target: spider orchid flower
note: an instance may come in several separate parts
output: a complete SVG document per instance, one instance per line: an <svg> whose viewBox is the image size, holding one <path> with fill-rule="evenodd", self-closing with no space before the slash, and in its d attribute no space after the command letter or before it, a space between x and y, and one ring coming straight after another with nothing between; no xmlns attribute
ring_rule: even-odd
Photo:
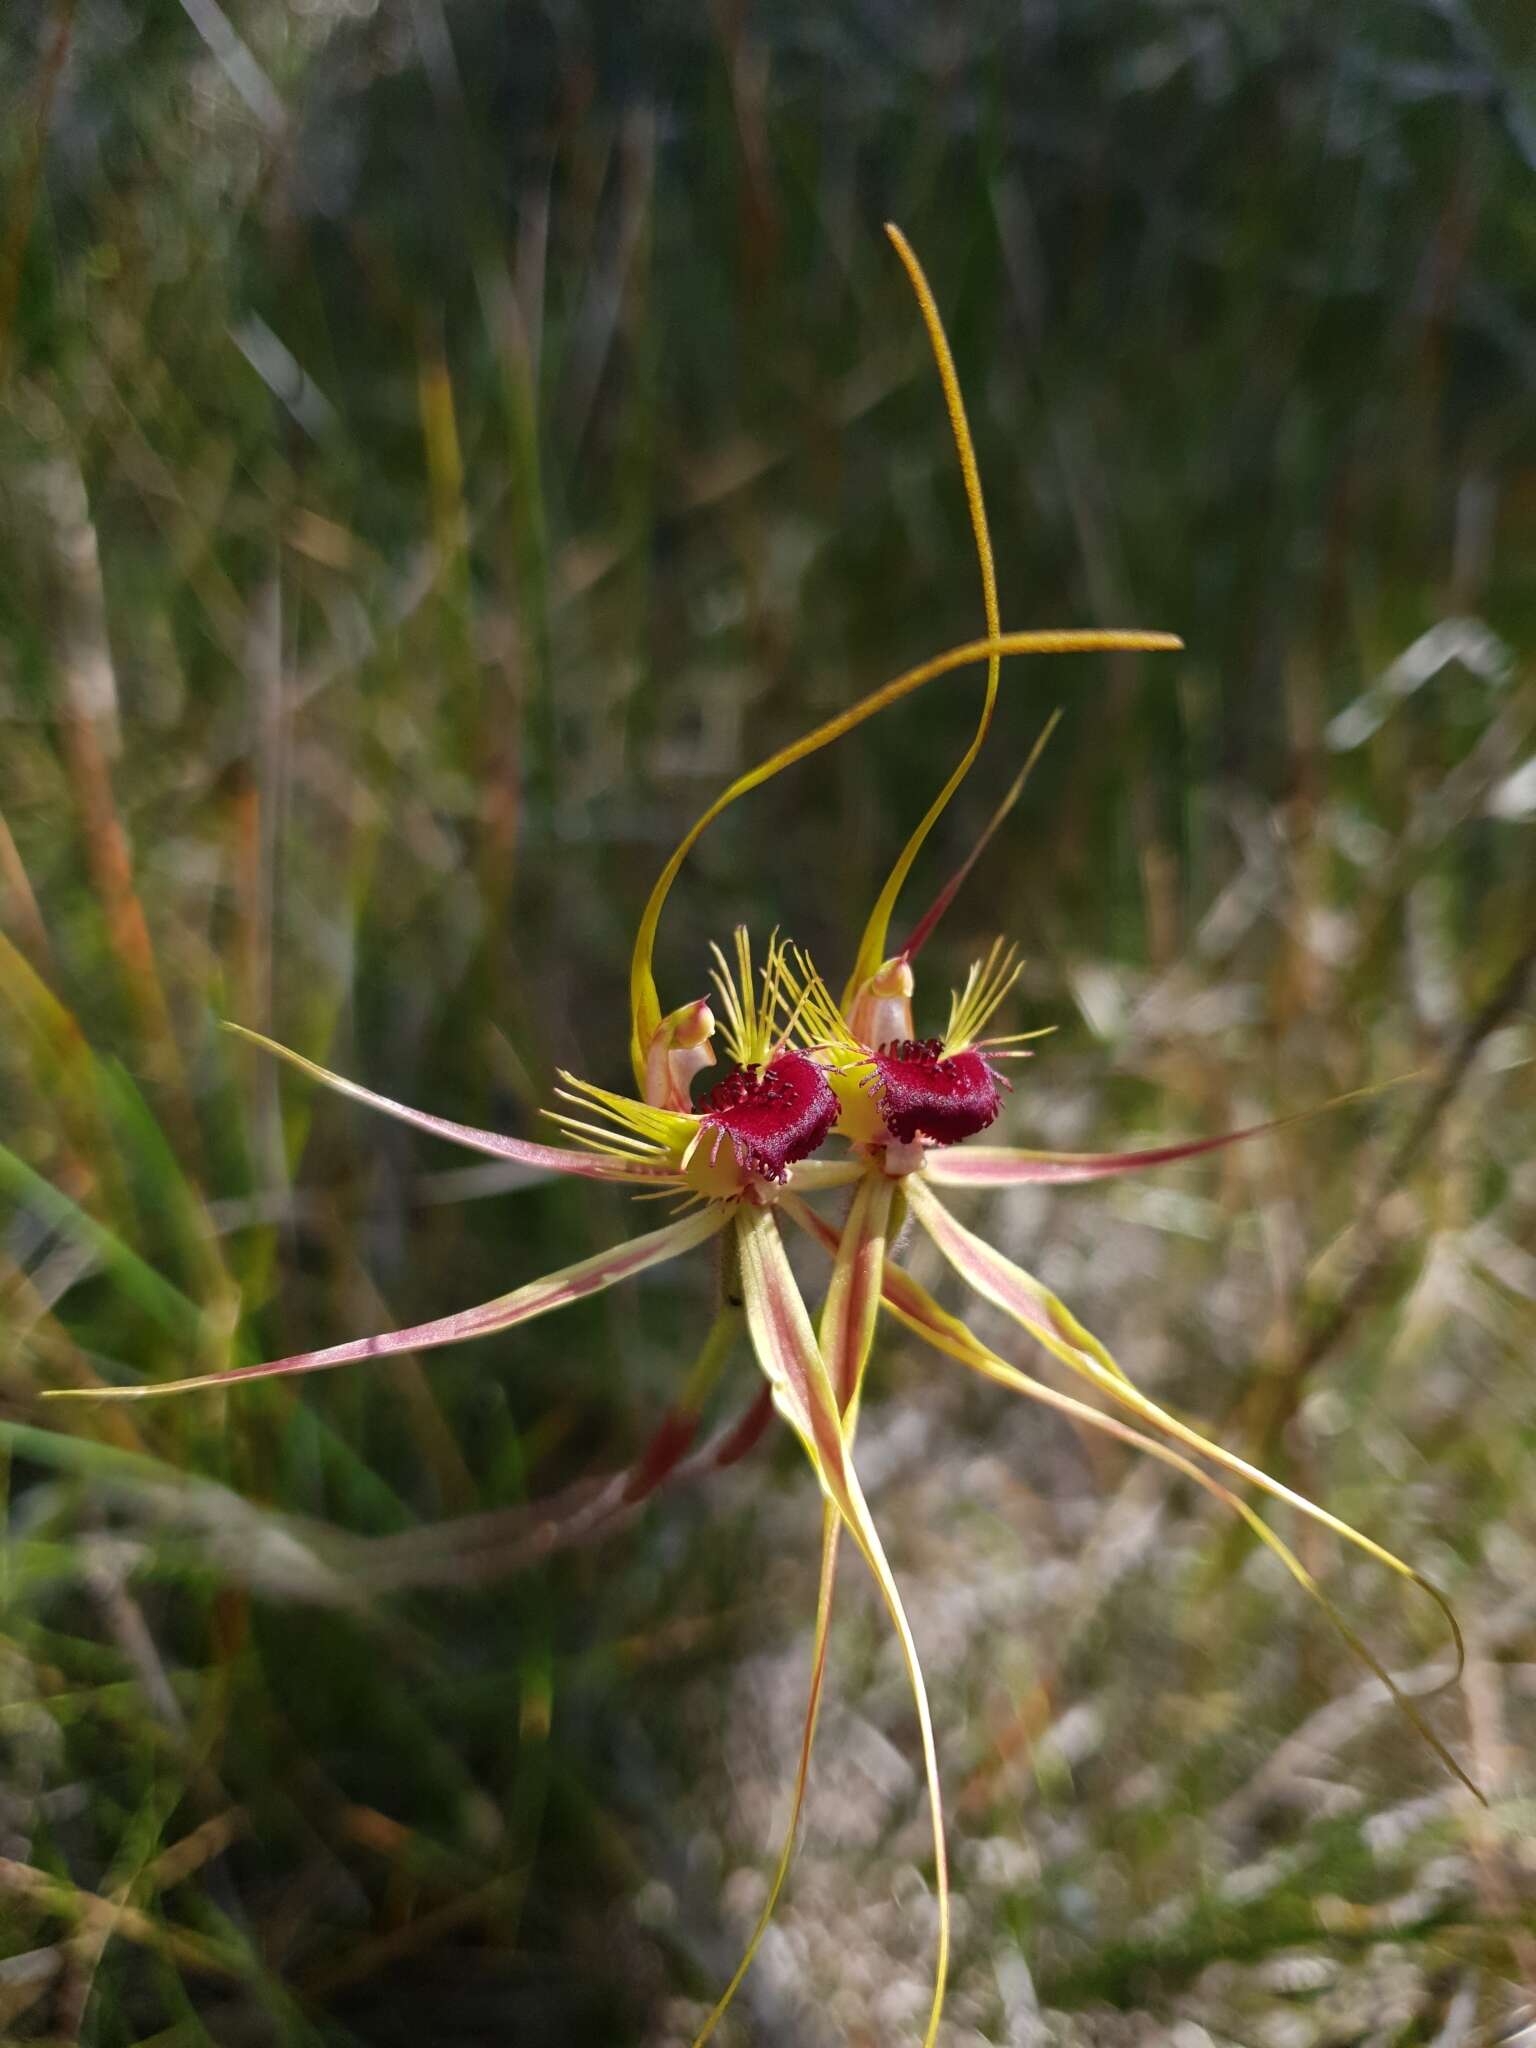
<svg viewBox="0 0 1536 2048"><path fill-rule="evenodd" d="M1053 716L991 821L898 953L886 953L897 898L922 845L973 764L989 729L998 682L993 656L980 722L966 753L906 844L871 912L840 1004L800 952L781 962L782 999L790 1009L789 1030L824 1068L837 1105L834 1133L848 1141L861 1169L841 1230L817 1215L793 1188L778 1206L834 1258L818 1336L850 1451L880 1308L932 1348L996 1383L1128 1444L1183 1475L1236 1515L1320 1607L1444 1765L1480 1800L1482 1794L1293 1551L1255 1510L1208 1469L1211 1464L1311 1519L1429 1594L1449 1626L1459 1679L1465 1658L1461 1630L1446 1599L1420 1572L1366 1536L1143 1395L1104 1347L1044 1285L960 1222L934 1191L1089 1182L1133 1174L1222 1149L1301 1120L1295 1116L1139 1151L1064 1153L968 1144L994 1124L1009 1086L1000 1062L1029 1056L1023 1040L1043 1033L992 1034L988 1029L1022 970L1016 950L999 939L952 996L943 1033L920 1038L914 1019L915 958L1015 803L1056 722ZM1135 1428L999 1358L895 1261L890 1250L910 1215L982 1301L1013 1319L1044 1351L1136 1419ZM841 1522L830 1503L825 1512L810 1683L791 1805L774 1876L740 1964L694 2046L707 2040L738 1989L766 1933L788 1874L804 1803L825 1670ZM887 229L917 294L942 381L971 517L989 634L998 633L998 601L987 519L966 415L940 317L920 265L898 229ZM923 2048L932 2048L944 1995L950 1922L942 1809L927 1739L928 1711L907 1650L924 1736L934 1833L938 1939L934 1992Z"/></svg>
<svg viewBox="0 0 1536 2048"><path fill-rule="evenodd" d="M674 1408L622 1488L626 1502L642 1497L682 1460L711 1384L729 1353L738 1300L767 1389L713 1460L721 1464L744 1451L775 1408L800 1439L824 1495L823 1590L817 1625L818 1693L838 1536L845 1528L870 1569L898 1636L916 1707L934 1834L940 1920L938 1965L925 2043L935 2038L943 1995L949 1939L948 1884L933 1730L915 1643L851 1459L858 1386L872 1335L883 1258L873 1258L888 1182L868 1176L863 1158L814 1159L841 1112L827 1064L797 1041L799 995L818 986L775 935L756 974L746 933L738 929L731 962L717 951L713 993L663 1012L651 966L660 916L683 861L709 823L740 797L930 682L979 661L988 667L981 719L967 753L902 855L885 896L893 897L924 838L975 758L992 718L1004 655L1179 648L1177 636L1136 630L1002 631L988 555L985 636L923 662L745 773L695 822L665 867L642 914L631 968L630 1049L636 1093L628 1096L562 1072L556 1118L566 1143L543 1144L466 1125L398 1103L254 1032L228 1027L322 1083L436 1137L536 1169L629 1186L641 1199L673 1197L680 1211L663 1226L471 1308L415 1326L202 1376L125 1387L48 1390L59 1397L139 1399L320 1370L501 1333L720 1237L725 1241L726 1303ZM776 1205L819 1190L858 1183L859 1232L845 1236L817 1330L799 1293L776 1221ZM934 343L972 505L979 502L957 386L927 285L895 231ZM698 1093L718 1037L731 1064L722 1079ZM794 1811L799 1811L812 1728L808 1724Z"/></svg>
<svg viewBox="0 0 1536 2048"><path fill-rule="evenodd" d="M724 1243L725 1304L677 1401L621 1491L626 1502L643 1497L682 1460L742 1314L767 1386L713 1462L741 1454L775 1409L800 1439L823 1494L823 1537L810 1688L788 1827L768 1902L738 1970L696 2040L707 2040L749 1966L785 1879L804 1796L824 1675L837 1553L845 1530L869 1567L897 1635L915 1704L932 1825L939 1941L924 2048L936 2040L949 1962L949 1892L936 1745L917 1648L852 1460L860 1398L881 1307L930 1345L1003 1386L1070 1413L1166 1462L1232 1508L1326 1607L1328 1602L1281 1539L1197 1458L1270 1492L1438 1596L1409 1566L1149 1401L1054 1296L951 1216L934 1189L1091 1180L1191 1157L1273 1125L1136 1153L1066 1155L967 1145L995 1122L1006 1085L1000 1063L1025 1053L1020 1035L992 1035L990 1025L1018 979L1016 954L998 944L953 999L943 1033L917 1037L913 959L1023 784L1021 776L971 856L899 953L888 954L888 930L898 895L923 844L974 762L991 724L1003 655L1180 646L1174 636L1134 631L1004 633L970 433L941 322L916 258L894 229L889 232L915 289L940 372L982 570L986 635L913 668L738 778L693 825L665 867L641 916L630 974L631 1096L562 1072L554 1118L565 1142L548 1145L470 1127L400 1104L249 1031L240 1033L325 1084L437 1137L532 1168L625 1185L641 1199L673 1199L678 1211L663 1226L471 1308L417 1326L190 1379L90 1391L94 1398L140 1398L316 1370L500 1333L718 1238ZM716 949L712 993L663 1012L652 966L659 919L682 863L706 827L741 796L928 683L977 661L988 667L981 715L968 749L902 851L870 915L842 1001L835 1002L808 959L774 935L759 968L739 927L729 957ZM1143 1425L1135 1428L1038 1382L989 1350L893 1260L890 1249L910 1213L974 1290ZM815 1325L792 1273L777 1221L782 1212L833 1254L831 1281ZM843 1187L853 1192L840 1230L814 1213L805 1197ZM1464 1776L1406 1700L1403 1707L1458 1776ZM1392 1679L1335 1615L1356 1650L1390 1687ZM848 1141L842 1156L814 1157L834 1134ZM728 1066L711 1084L717 1040Z"/></svg>

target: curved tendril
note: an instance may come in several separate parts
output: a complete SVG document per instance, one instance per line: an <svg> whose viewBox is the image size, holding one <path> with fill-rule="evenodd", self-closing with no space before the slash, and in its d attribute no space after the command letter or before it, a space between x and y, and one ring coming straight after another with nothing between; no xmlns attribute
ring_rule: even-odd
<svg viewBox="0 0 1536 2048"><path fill-rule="evenodd" d="M832 1283L822 1309L818 1340L842 1415L845 1445L852 1449L864 1376L873 1343L895 1186L883 1176L863 1176L842 1235ZM821 1558L811 1676L793 1794L785 1832L770 1889L734 1975L692 2046L701 2048L734 1997L760 1947L776 1909L791 1864L805 1802L809 1769L825 1674L831 1607L842 1518L829 1501L824 1505Z"/></svg>
<svg viewBox="0 0 1536 2048"><path fill-rule="evenodd" d="M1100 1341L1044 1286L958 1222L928 1188L918 1185L908 1191L913 1210L937 1246L973 1290L1012 1318L1059 1361L1160 1431L1316 1522L1422 1590L1438 1607L1450 1631L1456 1658L1455 1683L1466 1665L1463 1635L1447 1596L1418 1570L1361 1531L1162 1408L1130 1380Z"/></svg>
<svg viewBox="0 0 1536 2048"><path fill-rule="evenodd" d="M1005 1386L1070 1415L1141 1450L1189 1477L1234 1512L1323 1610L1352 1652L1383 1683L1405 1718L1453 1775L1486 1805L1485 1796L1427 1724L1413 1703L1293 1552L1255 1510L1182 1451L1029 1376L992 1353L960 1319L947 1312L908 1272L887 1260L881 1305L932 1347ZM1178 1432L1194 1451L1216 1459L1345 1536L1416 1584L1434 1600L1450 1628L1457 1660L1453 1684L1464 1663L1462 1632L1446 1597L1421 1574L1350 1527L1189 1429ZM837 1232L797 1197L789 1196L780 1204L797 1224L834 1255L838 1248ZM1157 1427L1174 1421L1143 1398L1128 1405ZM1121 1377L1120 1390L1137 1391Z"/></svg>
<svg viewBox="0 0 1536 2048"><path fill-rule="evenodd" d="M919 307L941 382L961 472L981 577L985 622L990 639L1000 634L1000 618L994 560L974 447L956 370L939 311L921 264L900 229L888 222L885 231L908 274ZM863 933L842 1002L845 1012L861 984L876 972L887 952L889 925L899 893L923 844L973 765L990 728L1000 681L1000 656L989 656L984 700L978 724L965 753L905 845L880 892Z"/></svg>
<svg viewBox="0 0 1536 2048"><path fill-rule="evenodd" d="M838 1512L829 1501L823 1507L822 1548L810 1684L789 1818L769 1892L734 1973L694 2040L693 2048L703 2048L735 1997L762 1944L776 1910L793 1858L805 1796L824 1680L837 1555L842 1522Z"/></svg>
<svg viewBox="0 0 1536 2048"><path fill-rule="evenodd" d="M938 1919L934 1987L922 2048L931 2048L937 2037L948 1974L951 1930L948 1866L936 1746L924 1675L902 1599L851 1459L838 1400L771 1212L743 1206L736 1216L742 1290L753 1343L779 1409L800 1438L828 1500L836 1510L874 1577L899 1642L919 1726L925 1786L931 1814Z"/></svg>
<svg viewBox="0 0 1536 2048"><path fill-rule="evenodd" d="M982 578L987 637L962 658L958 650L899 678L736 780L691 828L668 861L642 913L631 966L632 1061L642 1089L647 1044L662 1018L652 967L656 931L663 906L683 862L705 828L734 800L934 677L975 658L987 660L987 682L982 714L968 750L898 859L865 928L849 993L880 964L894 902L918 851L974 761L991 722L999 685L1001 657L1010 653L1104 649L1176 649L1182 645L1175 635L1138 633L1011 635L1002 634L991 543L971 436L956 373L938 309L919 262L899 229L888 223L886 231L912 283L938 369L960 464Z"/></svg>
<svg viewBox="0 0 1536 2048"><path fill-rule="evenodd" d="M740 797L940 676L994 656L1115 651L1177 651L1184 645L1176 634L1136 629L1046 629L989 636L959 645L909 670L777 752L738 778L713 802L688 831L664 867L641 916L631 963L632 1057L642 1087L645 1048L662 1017L651 966L661 911L685 859L707 827Z"/></svg>
<svg viewBox="0 0 1536 2048"><path fill-rule="evenodd" d="M898 1317L926 1341L996 1383L1060 1411L1143 1452L1191 1480L1241 1519L1253 1535L1276 1556L1294 1581L1315 1600L1353 1655L1384 1685L1397 1708L1438 1759L1483 1806L1489 1803L1481 1790L1424 1719L1413 1699L1404 1691L1290 1547L1251 1505L1177 1449L1034 1379L978 1345L970 1350L945 1344L918 1319L889 1304ZM1420 1581L1442 1607L1460 1646L1459 1630L1443 1599L1430 1586Z"/></svg>
<svg viewBox="0 0 1536 2048"><path fill-rule="evenodd" d="M900 957L910 963L924 946L990 842L1013 809L1063 714L1059 709L1052 713L1014 781L959 868L943 886L900 950Z"/></svg>

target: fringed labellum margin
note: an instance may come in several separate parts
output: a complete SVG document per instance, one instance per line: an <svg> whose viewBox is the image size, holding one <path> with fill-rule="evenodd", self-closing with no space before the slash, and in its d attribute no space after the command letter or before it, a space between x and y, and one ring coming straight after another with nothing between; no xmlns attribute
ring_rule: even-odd
<svg viewBox="0 0 1536 2048"><path fill-rule="evenodd" d="M805 1054L789 1050L761 1066L739 1067L704 1096L698 1116L703 1130L727 1137L744 1172L777 1185L788 1184L790 1166L817 1150L829 1135L837 1114L837 1100L822 1070ZM719 1144L719 1137L700 1137L700 1153Z"/></svg>
<svg viewBox="0 0 1536 2048"><path fill-rule="evenodd" d="M998 1116L1001 1104L999 1084L983 1054L974 1048L946 1057L941 1038L906 1041L880 1049L873 1056L876 1101L885 1126L898 1144L909 1145L922 1138L942 1146L953 1145L988 1128Z"/></svg>

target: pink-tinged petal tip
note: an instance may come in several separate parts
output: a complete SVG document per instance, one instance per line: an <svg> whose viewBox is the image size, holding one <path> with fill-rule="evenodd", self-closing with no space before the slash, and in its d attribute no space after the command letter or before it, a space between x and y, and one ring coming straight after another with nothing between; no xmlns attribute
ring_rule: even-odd
<svg viewBox="0 0 1536 2048"><path fill-rule="evenodd" d="M721 1230L732 1217L730 1207L712 1203L672 1223L528 1283L485 1304L417 1325L249 1366L218 1371L191 1378L118 1387L47 1389L50 1397L113 1400L154 1398L277 1376L312 1373L359 1361L428 1349L495 1334L579 1300L693 1248Z"/></svg>

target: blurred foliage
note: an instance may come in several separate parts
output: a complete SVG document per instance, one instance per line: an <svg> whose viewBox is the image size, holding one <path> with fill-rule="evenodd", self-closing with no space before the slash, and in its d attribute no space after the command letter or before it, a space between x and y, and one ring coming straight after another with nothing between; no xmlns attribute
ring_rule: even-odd
<svg viewBox="0 0 1536 2048"><path fill-rule="evenodd" d="M1491 2044L1536 2017L1528 1742L1536 1715L1530 1372L1536 1284L1530 1012L1536 801L1536 52L1515 0L1049 0L920 13L886 4L493 6L488 0L13 0L0 16L0 1404L8 1527L0 1669L0 2032L108 2044L686 2040L748 1926L797 1723L816 1543L806 1479L787 1453L663 1498L612 1540L539 1561L537 1513L633 1455L705 1330L712 1278L699 1260L486 1347L140 1411L44 1408L38 1390L234 1363L437 1313L594 1250L626 1227L615 1193L516 1183L295 1085L215 1029L227 1014L439 1113L531 1131L555 1063L622 1080L628 938L668 846L728 775L903 666L978 630L980 601L940 398L882 219L898 218L931 269L973 413L1008 625L1137 624L1182 632L1186 656L1012 667L996 740L927 868L942 875L1057 702L1067 713L1037 782L935 945L951 966L1000 925L1030 948L1029 1020L1057 1023L1009 1112L1019 1137L1091 1145L1205 1127L1424 1068L1413 1088L1141 1189L999 1203L995 1224L1146 1379L1446 1582L1472 1630L1468 1685L1430 1710L1493 1798L1480 1817L1387 1715L1291 1589L1169 1478L884 1351L866 1425L868 1476L933 1669L967 1912L949 2043ZM736 2039L906 2039L926 1963L912 1729L870 1605L837 1662L805 1853ZM663 928L663 992L685 1000L732 921L783 922L838 975L880 873L969 730L980 676L939 686L744 804L702 844ZM1431 1618L1308 1534L1304 1555L1394 1666L1442 1676Z"/></svg>

